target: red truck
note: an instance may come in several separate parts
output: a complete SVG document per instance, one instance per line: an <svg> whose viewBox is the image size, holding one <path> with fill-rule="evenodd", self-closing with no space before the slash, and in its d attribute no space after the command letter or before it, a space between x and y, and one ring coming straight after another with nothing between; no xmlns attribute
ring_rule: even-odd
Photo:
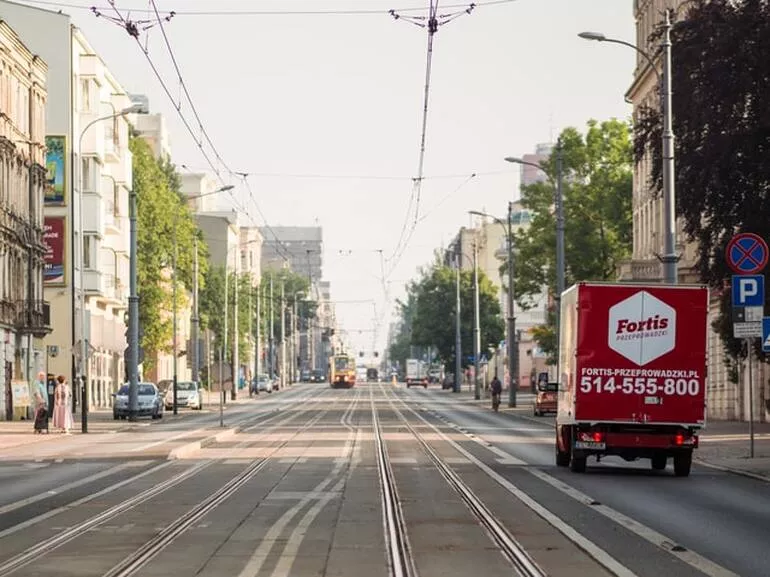
<svg viewBox="0 0 770 577"><path fill-rule="evenodd" d="M709 289L700 286L580 283L563 292L561 301L560 378L556 424L556 463L575 472L585 472L588 456L616 455L628 461L649 457L653 470L663 470L672 456L675 476L689 476L693 451L698 445L698 433L705 425Z"/></svg>

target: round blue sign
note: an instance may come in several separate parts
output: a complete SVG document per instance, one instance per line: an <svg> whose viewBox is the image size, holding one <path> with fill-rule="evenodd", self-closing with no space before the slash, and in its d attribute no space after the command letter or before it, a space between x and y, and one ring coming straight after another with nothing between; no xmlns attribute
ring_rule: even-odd
<svg viewBox="0 0 770 577"><path fill-rule="evenodd" d="M754 274L763 270L767 266L769 253L767 243L758 235L751 233L742 233L733 237L728 244L726 252L727 262L731 269L738 274Z"/></svg>

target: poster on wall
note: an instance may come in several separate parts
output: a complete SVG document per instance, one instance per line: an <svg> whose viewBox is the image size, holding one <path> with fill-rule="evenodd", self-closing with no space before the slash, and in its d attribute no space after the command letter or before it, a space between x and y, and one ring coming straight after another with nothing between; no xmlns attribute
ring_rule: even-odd
<svg viewBox="0 0 770 577"><path fill-rule="evenodd" d="M49 286L65 285L65 217L45 217L44 222L44 231L43 238L46 248L44 274L44 285Z"/></svg>
<svg viewBox="0 0 770 577"><path fill-rule="evenodd" d="M46 178L44 200L46 206L56 206L65 204L66 177L66 136L62 135L51 135L46 137L46 145L47 149L46 158Z"/></svg>

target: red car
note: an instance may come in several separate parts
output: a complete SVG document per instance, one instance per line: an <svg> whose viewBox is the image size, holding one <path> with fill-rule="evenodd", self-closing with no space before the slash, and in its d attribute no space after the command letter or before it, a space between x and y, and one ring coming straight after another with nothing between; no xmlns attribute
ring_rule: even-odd
<svg viewBox="0 0 770 577"><path fill-rule="evenodd" d="M538 386L537 394L534 405L534 416L540 416L548 412L555 413L557 412L557 401L558 383L540 383Z"/></svg>

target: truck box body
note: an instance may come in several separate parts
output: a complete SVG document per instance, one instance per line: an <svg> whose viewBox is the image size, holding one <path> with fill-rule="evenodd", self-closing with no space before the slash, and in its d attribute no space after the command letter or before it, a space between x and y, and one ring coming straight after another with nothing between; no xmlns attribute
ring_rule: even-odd
<svg viewBox="0 0 770 577"><path fill-rule="evenodd" d="M557 431L562 437L561 448L591 454L616 454L628 459L657 456L665 464L664 454L671 456L679 444L691 451L697 445L696 431L705 426L708 312L708 289L699 286L578 283L563 293L561 301L560 380L557 417Z"/></svg>
<svg viewBox="0 0 770 577"><path fill-rule="evenodd" d="M416 385L421 385L427 388L428 378L426 364L417 359L406 359L406 380L407 386Z"/></svg>

